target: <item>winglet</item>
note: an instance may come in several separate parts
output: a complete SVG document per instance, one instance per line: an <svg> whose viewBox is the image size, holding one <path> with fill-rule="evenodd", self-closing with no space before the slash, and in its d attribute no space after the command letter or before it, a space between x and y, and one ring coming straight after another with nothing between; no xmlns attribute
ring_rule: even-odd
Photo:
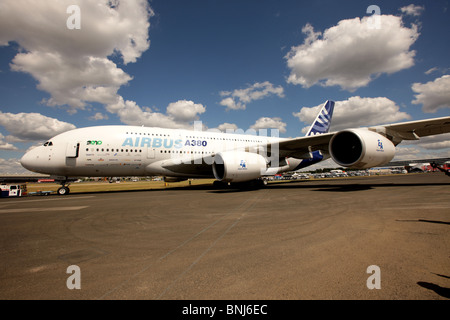
<svg viewBox="0 0 450 320"><path fill-rule="evenodd" d="M328 100L323 106L319 112L315 120L309 129L306 135L306 136L310 136L315 135L326 133L330 130L331 120L333 113L335 102L333 101Z"/></svg>

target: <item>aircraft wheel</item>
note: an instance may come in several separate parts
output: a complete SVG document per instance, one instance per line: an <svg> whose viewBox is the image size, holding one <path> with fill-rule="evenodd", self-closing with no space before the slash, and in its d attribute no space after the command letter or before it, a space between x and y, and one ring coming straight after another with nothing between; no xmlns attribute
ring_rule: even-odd
<svg viewBox="0 0 450 320"><path fill-rule="evenodd" d="M70 190L68 187L60 187L57 191L58 195L65 195L69 194Z"/></svg>

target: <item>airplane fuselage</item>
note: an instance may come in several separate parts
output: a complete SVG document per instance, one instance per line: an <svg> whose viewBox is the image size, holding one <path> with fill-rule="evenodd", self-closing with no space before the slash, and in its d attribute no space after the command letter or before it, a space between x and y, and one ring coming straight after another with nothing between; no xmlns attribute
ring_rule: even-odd
<svg viewBox="0 0 450 320"><path fill-rule="evenodd" d="M185 173L173 172L164 168L163 164L169 160L185 163L191 161L202 159L206 162L219 152L230 150L241 150L247 152L264 153L266 144L284 139L263 136L239 134L228 134L216 132L198 131L130 126L104 126L77 129L63 133L51 139L44 144L28 152L21 161L24 166L36 172L62 176L139 176L160 175L182 177L199 177L214 178L212 170L200 173ZM294 168L300 161L294 161L290 167Z"/></svg>

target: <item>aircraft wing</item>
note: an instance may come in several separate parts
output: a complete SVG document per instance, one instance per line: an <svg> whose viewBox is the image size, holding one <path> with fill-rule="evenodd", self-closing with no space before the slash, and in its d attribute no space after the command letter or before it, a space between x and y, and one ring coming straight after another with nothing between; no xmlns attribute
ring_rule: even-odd
<svg viewBox="0 0 450 320"><path fill-rule="evenodd" d="M280 157L292 157L300 159L307 158L311 158L310 153L317 150L328 151L328 144L334 133L326 133L312 136L308 136L296 138L279 142L278 145L274 144L271 144L269 149L273 152L278 148Z"/></svg>
<svg viewBox="0 0 450 320"><path fill-rule="evenodd" d="M450 132L450 117L444 117L440 118L437 118L425 120L412 121L408 122L380 126L385 128L387 135L396 138L403 140L417 140L421 137L432 135L441 134ZM380 127L374 127L375 129Z"/></svg>

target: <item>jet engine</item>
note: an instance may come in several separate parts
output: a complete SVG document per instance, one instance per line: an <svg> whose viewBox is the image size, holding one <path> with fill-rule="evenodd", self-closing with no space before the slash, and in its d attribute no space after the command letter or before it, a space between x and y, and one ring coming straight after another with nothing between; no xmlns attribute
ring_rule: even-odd
<svg viewBox="0 0 450 320"><path fill-rule="evenodd" d="M256 153L240 152L235 152L232 151L226 152L217 153L214 158L214 162L212 166L214 175L217 180L227 182L242 182L254 180L260 178L267 168L267 164L264 157Z"/></svg>
<svg viewBox="0 0 450 320"><path fill-rule="evenodd" d="M354 168L363 169L374 167L386 164L391 161L395 154L395 147L391 141L385 137L375 132L365 129L350 129L336 133L329 142L329 151L332 158L336 163L342 166Z"/></svg>

